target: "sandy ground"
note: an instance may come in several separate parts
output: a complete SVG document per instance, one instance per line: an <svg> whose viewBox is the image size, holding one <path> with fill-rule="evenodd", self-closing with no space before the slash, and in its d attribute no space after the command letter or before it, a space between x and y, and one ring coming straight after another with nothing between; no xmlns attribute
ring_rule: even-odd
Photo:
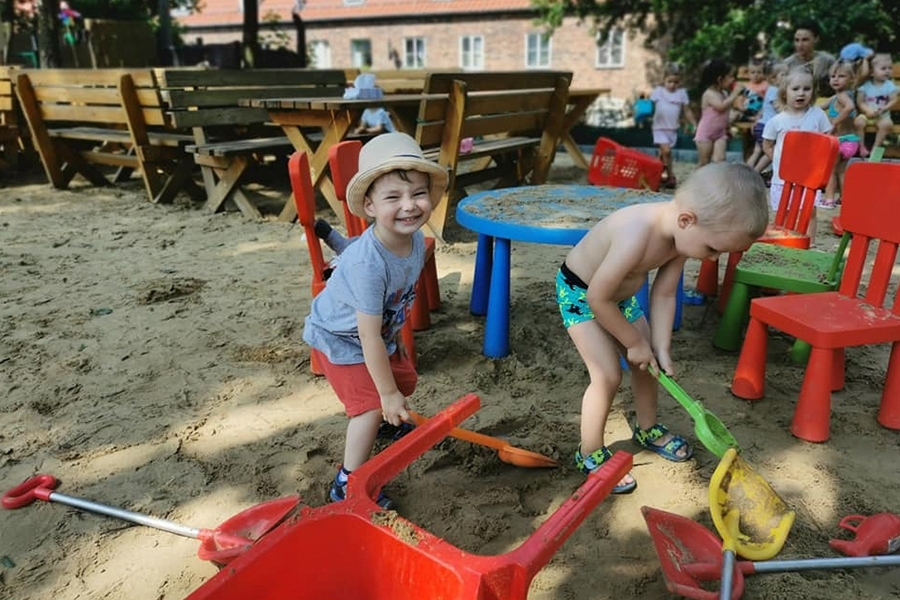
<svg viewBox="0 0 900 600"><path fill-rule="evenodd" d="M43 183L7 180L0 196L0 382L0 487L7 489L40 472L60 478L60 492L209 529L244 509L279 496L300 494L308 506L320 506L341 455L346 420L326 381L312 376L300 331L310 303L308 258L300 228L273 220L253 222L236 213L208 215L185 204L150 206L136 180L122 188L55 191ZM560 459L558 469L522 470L499 462L496 452L447 439L386 486L404 517L468 552L493 555L515 548L584 481L570 460L578 442L579 403L588 376L559 322L552 281L565 248L513 244L512 355L491 361L480 354L484 320L468 314L476 240L472 233L451 226L448 243L437 250L443 306L429 330L418 334L420 385L411 402L420 413L433 414L468 391L480 395L484 407L463 425ZM831 440L822 444L804 443L788 431L803 371L787 359L788 339L773 337L766 398L752 404L736 400L727 390L737 356L716 351L710 343L719 315L701 306L685 306L683 327L674 335L673 352L682 386L720 416L743 445L745 457L797 512L797 519L779 559L833 556L827 540L840 534L836 523L846 514L900 511L899 434L880 427L875 418L888 356L884 346L847 352L847 387L834 395ZM0 510L0 597L7 599L181 599L218 571L197 557L198 541L39 501L17 511ZM711 529L706 486L719 461L696 443L690 418L672 399L661 393L660 419L698 445L693 461L673 464L630 443L627 419L631 407L626 378L607 427L613 449L634 453L636 493L603 501L533 580L529 597L534 600L670 598L639 507L649 505L689 517ZM762 574L747 579L745 599L880 599L900 596L900 575L895 569ZM584 182L584 172L559 163L552 172L554 181ZM825 231L819 246L832 248L837 240ZM364 598L366 594L346 591L335 598ZM687 283L696 277L697 264L689 264ZM366 564L350 561L346 570L367 569Z"/></svg>

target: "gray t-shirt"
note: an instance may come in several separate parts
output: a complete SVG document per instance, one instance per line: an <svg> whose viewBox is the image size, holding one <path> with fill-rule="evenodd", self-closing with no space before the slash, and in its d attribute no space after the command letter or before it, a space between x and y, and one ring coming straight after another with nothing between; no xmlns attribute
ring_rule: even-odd
<svg viewBox="0 0 900 600"><path fill-rule="evenodd" d="M311 346L324 353L331 363L343 365L365 363L358 331L356 312L382 316L382 328L381 335L389 354L396 352L395 336L401 329L415 296L415 285L423 268L425 255L424 236L420 230L413 235L412 253L405 257L398 257L383 246L374 234L374 227L369 227L359 238L345 249L324 290L313 300L310 313L305 320L303 340Z"/></svg>

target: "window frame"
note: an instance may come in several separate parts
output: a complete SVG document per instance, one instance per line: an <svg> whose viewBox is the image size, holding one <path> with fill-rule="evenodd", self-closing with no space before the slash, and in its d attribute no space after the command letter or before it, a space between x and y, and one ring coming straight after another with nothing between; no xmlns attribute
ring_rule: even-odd
<svg viewBox="0 0 900 600"><path fill-rule="evenodd" d="M415 36L411 37L403 37L403 44L404 48L402 69L419 69L426 68L427 62L427 51L426 38L423 36ZM421 43L421 64L416 64L417 52L418 48L414 49L415 54L411 55L409 47L410 42L417 46ZM409 62L411 57L414 62Z"/></svg>
<svg viewBox="0 0 900 600"><path fill-rule="evenodd" d="M350 41L350 55L351 67L358 68L371 67L372 63L372 43L371 38L352 38ZM368 47L368 53L367 60L365 56L361 60L357 61L357 57L360 53L356 50L356 44L365 42Z"/></svg>
<svg viewBox="0 0 900 600"><path fill-rule="evenodd" d="M621 28L615 27L610 30L609 34L603 44L598 43L601 34L599 31L595 39L597 43L595 55L595 68L602 69L617 69L625 67L626 42L625 30ZM612 56L617 39L619 47L619 62L613 62ZM605 52L605 61L601 60Z"/></svg>
<svg viewBox="0 0 900 600"><path fill-rule="evenodd" d="M552 38L544 33L532 31L525 34L524 64L526 69L546 69L551 67L552 63ZM531 43L532 39L538 40L538 45L536 49L537 64L529 64ZM541 64L541 57L546 53L546 64Z"/></svg>
<svg viewBox="0 0 900 600"><path fill-rule="evenodd" d="M331 46L329 40L325 39L317 39L308 41L311 56L316 69L328 69L332 68L332 59ZM324 56L326 64L320 64L318 60L321 55L317 50L320 46L325 48Z"/></svg>
<svg viewBox="0 0 900 600"><path fill-rule="evenodd" d="M469 35L461 35L459 39L459 67L467 71L483 71L485 68L485 49L484 36L479 34L473 34ZM470 49L468 53L473 58L477 56L480 60L478 64L473 60L471 65L466 66L465 61L466 52L464 46L465 42L469 41L471 45L475 40L480 41L480 50Z"/></svg>

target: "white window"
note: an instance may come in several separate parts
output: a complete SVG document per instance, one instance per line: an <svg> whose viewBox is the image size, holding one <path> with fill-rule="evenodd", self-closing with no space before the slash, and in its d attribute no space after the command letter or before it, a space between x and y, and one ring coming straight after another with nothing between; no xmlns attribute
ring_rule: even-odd
<svg viewBox="0 0 900 600"><path fill-rule="evenodd" d="M460 66L465 70L484 70L484 40L482 36L462 36L460 39Z"/></svg>
<svg viewBox="0 0 900 600"><path fill-rule="evenodd" d="M525 62L526 68L546 68L550 66L551 49L549 36L542 33L535 32L529 33L526 37Z"/></svg>
<svg viewBox="0 0 900 600"><path fill-rule="evenodd" d="M312 60L312 66L319 69L327 69L332 67L330 46L328 40L313 40L310 44L310 49Z"/></svg>
<svg viewBox="0 0 900 600"><path fill-rule="evenodd" d="M351 41L351 66L355 68L368 68L372 66L372 62L371 41L368 39L355 39Z"/></svg>
<svg viewBox="0 0 900 600"><path fill-rule="evenodd" d="M425 42L424 38L416 37L418 38L406 38L404 42L405 47L404 60L404 68L424 68L426 63L425 46Z"/></svg>
<svg viewBox="0 0 900 600"><path fill-rule="evenodd" d="M343 4L349 6L355 6L364 4L365 0L343 0Z"/></svg>
<svg viewBox="0 0 900 600"><path fill-rule="evenodd" d="M597 51L596 66L602 68L615 68L624 66L624 33L623 29L613 28L604 42L598 35L597 39L598 43Z"/></svg>

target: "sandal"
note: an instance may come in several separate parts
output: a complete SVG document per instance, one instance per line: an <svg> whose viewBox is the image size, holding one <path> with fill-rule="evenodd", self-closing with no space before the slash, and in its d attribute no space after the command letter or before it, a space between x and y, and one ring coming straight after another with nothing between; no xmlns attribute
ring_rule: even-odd
<svg viewBox="0 0 900 600"><path fill-rule="evenodd" d="M581 453L580 448L575 452L575 463L578 469L583 473L587 475L596 471L602 467L602 465L612 457L612 453L608 447L604 446L586 456ZM611 494L626 494L631 492L638 486L636 481L632 476L632 481L628 483L622 483L612 488Z"/></svg>
<svg viewBox="0 0 900 600"><path fill-rule="evenodd" d="M682 437L678 435L673 435L671 439L663 445L656 445L654 442L669 434L669 430L663 425L657 423L650 428L645 430L636 425L634 428L633 441L643 448L652 451L669 460L675 462L684 462L691 458L693 453L693 449L687 441ZM677 452L683 448L687 449L684 456L680 456Z"/></svg>

